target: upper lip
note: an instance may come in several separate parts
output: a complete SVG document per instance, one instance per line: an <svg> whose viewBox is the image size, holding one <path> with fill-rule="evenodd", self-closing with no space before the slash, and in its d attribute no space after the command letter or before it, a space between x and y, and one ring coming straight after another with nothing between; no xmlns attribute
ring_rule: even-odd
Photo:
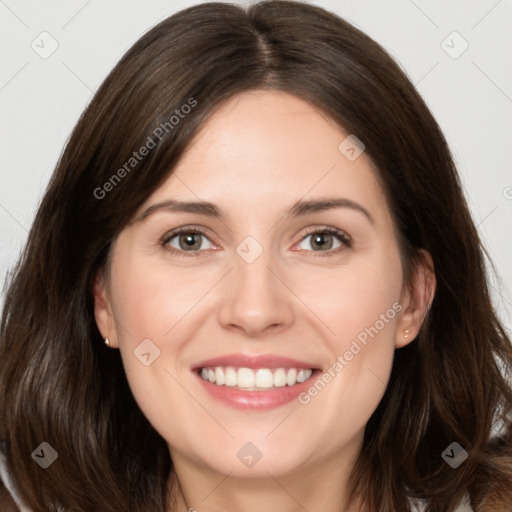
<svg viewBox="0 0 512 512"><path fill-rule="evenodd" d="M230 354L205 360L193 366L192 370L208 367L218 367L222 366L241 367L256 369L261 368L295 368L314 369L318 368L314 364L286 357L271 354L263 355L235 354Z"/></svg>

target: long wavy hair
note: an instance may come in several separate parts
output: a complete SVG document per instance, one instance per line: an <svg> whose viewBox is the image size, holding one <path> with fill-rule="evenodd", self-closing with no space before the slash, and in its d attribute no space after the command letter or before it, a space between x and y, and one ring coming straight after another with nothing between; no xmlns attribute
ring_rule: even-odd
<svg viewBox="0 0 512 512"><path fill-rule="evenodd" d="M141 412L132 396L118 351L106 349L93 317L92 279L106 265L112 243L144 201L165 181L195 134L222 103L240 92L256 89L281 90L306 100L363 141L389 202L400 239L405 272L414 266L418 249L426 249L433 258L437 282L436 297L415 341L396 351L391 377L384 397L366 427L364 446L350 478L352 495L359 498L368 512L406 512L411 499L424 499L430 512L451 512L466 494L477 512L510 512L512 497L512 391L509 378L512 361L511 342L493 308L487 280L485 252L467 206L451 154L441 130L413 85L384 49L352 25L320 7L292 1L264 1L246 8L224 3L205 3L180 11L147 32L129 49L105 80L79 120L59 160L33 222L25 248L9 282L2 316L0 352L0 438L13 482L28 506L35 512L57 510L68 512L163 512L174 507L166 485L174 469L166 443ZM30 455L44 441L58 452L58 460L44 471ZM450 468L441 454L454 441L468 451L468 459L457 469ZM155 146L129 170L125 164L151 138ZM170 119L182 111L178 125Z"/></svg>

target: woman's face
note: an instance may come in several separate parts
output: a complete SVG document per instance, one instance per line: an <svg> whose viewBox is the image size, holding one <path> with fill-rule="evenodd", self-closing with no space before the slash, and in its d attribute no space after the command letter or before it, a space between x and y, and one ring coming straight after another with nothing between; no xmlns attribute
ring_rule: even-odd
<svg viewBox="0 0 512 512"><path fill-rule="evenodd" d="M400 256L389 208L365 152L340 128L302 100L278 91L252 91L232 98L217 111L194 140L172 174L148 200L113 244L111 271L104 282L101 276L96 285L96 318L101 331L121 353L129 384L143 413L167 442L175 463L238 476L276 476L330 462L353 459L361 447L364 427L383 395L390 373L394 350L416 335L419 322L413 299L404 286ZM322 201L337 201L331 207ZM406 339L404 329L412 330Z"/></svg>

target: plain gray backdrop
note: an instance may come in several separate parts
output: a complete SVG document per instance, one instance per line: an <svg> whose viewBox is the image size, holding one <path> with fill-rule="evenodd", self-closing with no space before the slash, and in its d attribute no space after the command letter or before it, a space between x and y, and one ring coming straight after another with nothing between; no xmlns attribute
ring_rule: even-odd
<svg viewBox="0 0 512 512"><path fill-rule="evenodd" d="M311 3L327 8L356 25L384 46L399 62L428 104L446 136L454 154L475 222L496 268L498 276L491 275L493 298L507 328L512 328L512 238L510 225L512 217L512 0L318 0ZM2 72L0 76L1 123L0 228L0 277L2 284L25 242L38 204L65 143L77 119L106 75L130 46L146 31L162 19L185 7L200 3L196 1L132 0L0 0L0 21Z"/></svg>

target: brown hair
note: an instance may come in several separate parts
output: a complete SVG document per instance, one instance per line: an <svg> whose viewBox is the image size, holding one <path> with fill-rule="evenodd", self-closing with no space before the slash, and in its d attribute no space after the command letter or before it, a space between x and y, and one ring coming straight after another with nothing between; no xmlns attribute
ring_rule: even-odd
<svg viewBox="0 0 512 512"><path fill-rule="evenodd" d="M450 512L466 492L478 512L508 511L512 500L512 389L507 379L512 363L512 346L493 308L486 279L484 251L468 209L446 141L426 105L399 67L377 43L342 19L318 7L291 1L268 1L244 8L224 3L200 4L167 18L137 41L106 78L74 129L44 195L7 292L3 313L0 352L0 434L14 483L33 512L48 510L162 512L167 509L166 482L173 468L167 445L140 411L130 391L118 352L106 349L94 321L92 291L93 276L105 266L111 244L144 201L167 178L193 136L222 102L242 91L267 88L285 91L310 102L363 141L385 189L400 236L405 269L410 268L420 247L432 254L437 280L436 295L416 341L396 351L391 378L384 397L367 425L363 449L351 478L353 494L362 498L367 511L399 512L408 510L408 498L426 498L430 512ZM44 471L34 462L30 453L44 441L58 450L58 460ZM455 440L470 454L467 460L455 471L442 459L441 454ZM118 181L111 178L150 137L156 146ZM169 121L183 105L193 105L177 125ZM493 424L502 427L493 437Z"/></svg>

